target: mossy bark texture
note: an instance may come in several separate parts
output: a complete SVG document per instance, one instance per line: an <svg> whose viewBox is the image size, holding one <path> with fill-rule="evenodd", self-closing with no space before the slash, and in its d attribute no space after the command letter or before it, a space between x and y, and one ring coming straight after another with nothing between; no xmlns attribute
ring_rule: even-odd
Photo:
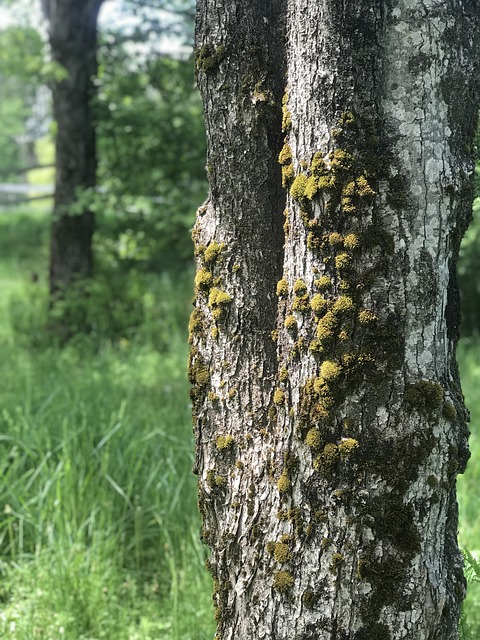
<svg viewBox="0 0 480 640"><path fill-rule="evenodd" d="M469 220L472 196L472 141L476 123L480 12L477 2L441 2L434 0L327 0L200 0L197 5L196 68L205 107L208 143L209 200L199 210L193 236L199 273L195 308L190 325L190 367L203 538L213 551L208 564L214 580L214 601L218 640L457 640L458 616L465 588L457 539L456 477L468 460L466 417L455 359L459 311L454 273L460 240Z"/></svg>
<svg viewBox="0 0 480 640"><path fill-rule="evenodd" d="M72 211L72 204L76 202L79 190L95 186L96 176L96 145L91 103L94 92L93 80L96 73L97 31L97 16L103 0L46 0L43 4L48 23L48 32L52 58L64 68L68 75L65 79L52 83L54 115L57 127L56 136L56 174L54 216L51 235L50 270L50 289L52 296L60 293L75 280L90 275L92 266L92 239L94 224L93 214L88 208Z"/></svg>

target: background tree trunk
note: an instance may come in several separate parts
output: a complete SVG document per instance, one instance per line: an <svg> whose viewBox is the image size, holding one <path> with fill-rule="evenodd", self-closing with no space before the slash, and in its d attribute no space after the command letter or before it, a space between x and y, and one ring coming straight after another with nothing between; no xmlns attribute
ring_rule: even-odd
<svg viewBox="0 0 480 640"><path fill-rule="evenodd" d="M52 228L50 264L50 289L52 296L68 287L73 280L89 276L92 268L92 239L94 224L93 213L77 201L79 189L95 187L96 177L96 158L95 131L92 115L91 101L94 91L93 79L96 73L97 19L102 0L45 0L44 8L49 25L49 36L52 59L64 67L68 74L67 78L53 83L54 115L57 127L56 140L56 176L54 218ZM77 202L75 209L71 206Z"/></svg>
<svg viewBox="0 0 480 640"><path fill-rule="evenodd" d="M476 87L480 10L474 2L348 0L344 2L293 0L271 2L200 0L197 7L196 71L205 106L208 143L209 201L199 210L194 233L198 269L196 306L190 323L190 361L203 537L213 550L209 566L214 578L214 599L219 639L453 640L458 637L458 616L465 589L457 542L456 474L464 469L468 456L466 418L455 359L459 317L455 270L460 240L470 218L473 168L472 147L478 104Z"/></svg>

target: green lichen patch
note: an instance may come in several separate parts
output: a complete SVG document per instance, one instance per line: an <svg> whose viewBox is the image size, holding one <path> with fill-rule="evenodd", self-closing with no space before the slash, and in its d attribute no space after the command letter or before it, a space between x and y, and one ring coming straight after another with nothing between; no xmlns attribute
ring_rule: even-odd
<svg viewBox="0 0 480 640"><path fill-rule="evenodd" d="M289 376L288 371L285 367L282 367L279 372L279 378L280 382L285 382L287 381Z"/></svg>
<svg viewBox="0 0 480 640"><path fill-rule="evenodd" d="M292 574L286 571L277 571L274 575L273 587L280 592L284 592L289 591L293 587L294 583L294 578Z"/></svg>
<svg viewBox="0 0 480 640"><path fill-rule="evenodd" d="M274 390L273 403L279 406L285 404L285 394L283 390L279 388L278 388Z"/></svg>

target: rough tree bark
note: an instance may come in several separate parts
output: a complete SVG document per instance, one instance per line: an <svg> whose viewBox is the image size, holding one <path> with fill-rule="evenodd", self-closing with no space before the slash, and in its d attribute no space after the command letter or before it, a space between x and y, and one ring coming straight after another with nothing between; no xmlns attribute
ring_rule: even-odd
<svg viewBox="0 0 480 640"><path fill-rule="evenodd" d="M455 270L460 240L470 218L472 195L472 142L476 122L480 8L474 0L342 0L199 0L197 7L196 67L205 107L208 147L209 200L199 210L193 236L197 261L195 309L190 320L190 364L203 540L210 546L218 640L340 640L452 640L458 638L458 616L465 589L457 537L456 477L468 460L466 416L455 359L459 317Z"/></svg>
<svg viewBox="0 0 480 640"><path fill-rule="evenodd" d="M50 291L53 298L64 290L75 280L90 276L92 267L92 238L94 227L94 217L92 212L80 206L79 210L71 208L78 198L78 189L95 187L96 178L96 154L95 131L92 115L91 102L94 91L93 79L97 68L96 58L97 46L97 19L102 0L43 0L43 7L47 20L52 59L64 67L68 74L65 80L53 82L53 97L54 115L57 126L56 141L56 174L54 216L51 235L50 272Z"/></svg>

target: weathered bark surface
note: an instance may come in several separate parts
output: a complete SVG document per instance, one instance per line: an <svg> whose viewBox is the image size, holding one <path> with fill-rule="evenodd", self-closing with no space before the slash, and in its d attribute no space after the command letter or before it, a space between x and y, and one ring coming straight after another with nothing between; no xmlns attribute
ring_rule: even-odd
<svg viewBox="0 0 480 640"><path fill-rule="evenodd" d="M196 307L192 315L190 372L197 443L197 465L204 540L212 547L211 568L219 639L335 640L452 640L458 637L458 616L465 589L457 543L456 477L468 459L466 417L454 355L458 331L458 305L454 272L460 239L468 222L472 196L472 143L478 105L475 63L479 54L480 10L475 2L349 0L342 2L299 0L269 2L202 0L197 9L197 75L204 100L209 148L210 199L199 211L194 234L198 267ZM278 222L286 203L285 226ZM274 161L280 159L282 179ZM285 92L282 123L281 94Z"/></svg>
<svg viewBox="0 0 480 640"><path fill-rule="evenodd" d="M52 226L50 268L50 290L52 295L68 287L73 280L90 275L92 266L92 238L94 227L93 212L81 208L73 210L72 204L76 202L79 189L96 186L96 155L95 132L91 108L91 101L94 91L93 79L96 72L97 19L102 0L46 0L44 7L49 26L49 36L52 58L66 69L69 77L53 84L54 116L57 124L56 145L56 175L54 217Z"/></svg>

